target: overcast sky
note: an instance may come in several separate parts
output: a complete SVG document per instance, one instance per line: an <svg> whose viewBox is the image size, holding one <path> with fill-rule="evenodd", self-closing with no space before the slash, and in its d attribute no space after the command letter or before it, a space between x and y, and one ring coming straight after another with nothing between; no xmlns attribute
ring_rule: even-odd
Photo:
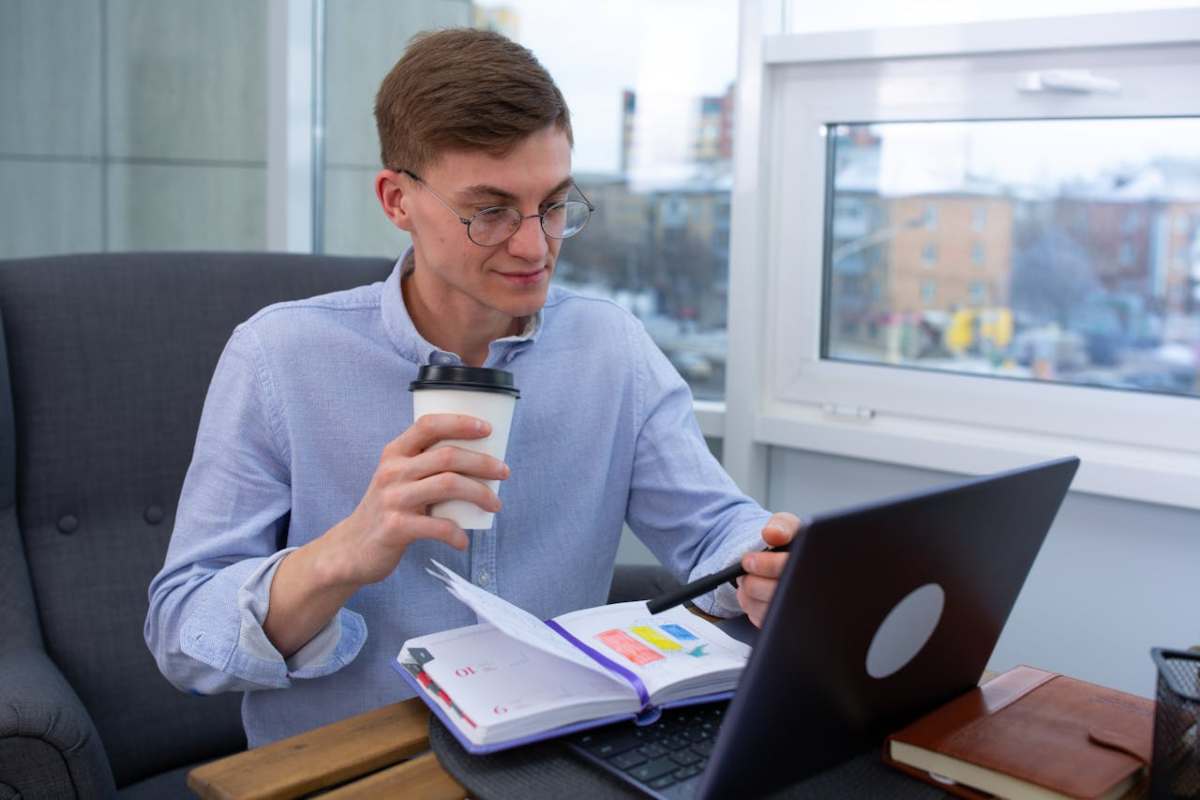
<svg viewBox="0 0 1200 800"><path fill-rule="evenodd" d="M660 169L666 174L685 169L688 152L694 134L697 97L722 94L736 74L738 0L604 0L600 2L564 2L560 0L477 0L481 7L508 7L518 13L517 39L533 50L561 87L572 110L575 139L575 172L615 172L619 170L622 89L633 88L639 97L637 167ZM1163 124L1154 122L1110 123L1090 126L1082 137L1077 123L1014 123L1004 126L913 126L907 131L893 129L896 146L904 139L909 158L922 149L931 154L928 165L914 162L905 179L922 180L917 173L940 169L935 162L957 151L964 168L1020 181L1057 181L1132 161L1127 154L1197 157L1197 122ZM814 32L855 28L934 24L1179 7L1200 7L1200 0L965 0L845 0L839 3L811 0L786 2L785 25L790 32ZM1012 157L1014 150L1025 154L1019 164Z"/></svg>
<svg viewBox="0 0 1200 800"><path fill-rule="evenodd" d="M507 7L518 11L518 40L532 50L554 78L566 97L572 113L575 140L574 171L579 172L618 172L620 160L621 100L624 88L637 90L642 118L638 121L663 139L676 143L677 157L682 157L692 131L676 109L692 106L699 96L722 94L736 75L737 0L604 0L600 2L567 2L548 0L486 0L478 5ZM657 124L648 125L652 111Z"/></svg>

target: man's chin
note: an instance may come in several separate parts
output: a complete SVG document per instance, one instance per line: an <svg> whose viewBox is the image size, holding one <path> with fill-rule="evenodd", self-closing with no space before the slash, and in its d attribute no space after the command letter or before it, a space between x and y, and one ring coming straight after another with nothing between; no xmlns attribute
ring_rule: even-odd
<svg viewBox="0 0 1200 800"><path fill-rule="evenodd" d="M494 307L514 317L520 317L532 315L541 309L545 305L550 284L548 275L540 281L533 285L507 287L502 293L492 293L495 300Z"/></svg>

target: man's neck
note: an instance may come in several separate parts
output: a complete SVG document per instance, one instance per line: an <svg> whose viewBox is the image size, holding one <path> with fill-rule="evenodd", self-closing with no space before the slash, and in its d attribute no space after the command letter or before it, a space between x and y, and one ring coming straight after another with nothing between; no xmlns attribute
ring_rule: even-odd
<svg viewBox="0 0 1200 800"><path fill-rule="evenodd" d="M465 298L456 303L453 298L432 296L439 294L426 285L415 270L404 277L401 282L402 298L415 328L424 339L442 350L458 354L468 366L482 366L488 357L490 343L495 340L520 333L525 325L525 318L515 318L483 308Z"/></svg>

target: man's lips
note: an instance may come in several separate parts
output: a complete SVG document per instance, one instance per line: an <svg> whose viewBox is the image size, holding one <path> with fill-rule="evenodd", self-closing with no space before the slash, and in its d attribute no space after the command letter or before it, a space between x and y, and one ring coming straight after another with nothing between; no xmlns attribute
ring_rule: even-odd
<svg viewBox="0 0 1200 800"><path fill-rule="evenodd" d="M510 285L523 286L532 286L540 284L545 278L548 273L548 268L544 268L531 271L512 272L498 271L497 274L504 278Z"/></svg>
<svg viewBox="0 0 1200 800"><path fill-rule="evenodd" d="M532 277L540 274L546 269L541 267L541 269L526 271L512 271L508 272L500 271L500 274L506 277L514 277L518 278L525 277Z"/></svg>

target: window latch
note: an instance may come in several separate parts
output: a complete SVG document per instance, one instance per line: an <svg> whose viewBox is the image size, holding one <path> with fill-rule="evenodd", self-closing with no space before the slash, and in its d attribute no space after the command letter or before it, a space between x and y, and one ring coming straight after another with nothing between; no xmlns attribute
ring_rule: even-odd
<svg viewBox="0 0 1200 800"><path fill-rule="evenodd" d="M1047 70L1024 73L1018 83L1018 90L1022 92L1035 93L1069 93L1086 94L1097 93L1114 94L1120 91L1121 86L1118 81L1096 75L1088 70Z"/></svg>
<svg viewBox="0 0 1200 800"><path fill-rule="evenodd" d="M840 420L865 422L871 420L875 415L875 410L870 408L848 405L827 403L822 405L822 409L826 415L837 418Z"/></svg>

